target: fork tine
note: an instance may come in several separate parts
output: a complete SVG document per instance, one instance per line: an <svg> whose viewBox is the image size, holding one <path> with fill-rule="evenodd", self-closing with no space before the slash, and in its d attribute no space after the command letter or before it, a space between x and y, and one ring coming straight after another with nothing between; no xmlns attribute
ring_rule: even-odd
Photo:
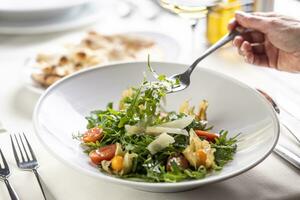
<svg viewBox="0 0 300 200"><path fill-rule="evenodd" d="M0 163L0 169L2 169L1 162ZM1 154L2 154L1 148L0 150Z"/></svg>
<svg viewBox="0 0 300 200"><path fill-rule="evenodd" d="M14 156L18 166L20 162L19 159L15 146L15 144L13 140L12 135L10 135L11 142Z"/></svg>
<svg viewBox="0 0 300 200"><path fill-rule="evenodd" d="M4 156L1 149L0 148L0 152L2 159L2 161L4 165L4 168L9 169L8 165Z"/></svg>
<svg viewBox="0 0 300 200"><path fill-rule="evenodd" d="M28 162L30 159L30 158L25 147L23 140L21 136L21 134L19 134L19 138L20 140L25 153L27 160Z"/></svg>
<svg viewBox="0 0 300 200"><path fill-rule="evenodd" d="M23 131L23 135L25 139L30 152L33 160L36 160L35 154L34 153L29 142L28 141L26 136Z"/></svg>
<svg viewBox="0 0 300 200"><path fill-rule="evenodd" d="M20 146L19 142L16 136L16 134L14 134L15 140L17 144L20 154L22 159L21 162L25 161L22 150Z"/></svg>

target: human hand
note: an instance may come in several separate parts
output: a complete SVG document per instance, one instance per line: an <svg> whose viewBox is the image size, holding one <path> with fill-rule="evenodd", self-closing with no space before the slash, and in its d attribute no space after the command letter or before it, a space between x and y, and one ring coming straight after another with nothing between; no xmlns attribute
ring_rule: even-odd
<svg viewBox="0 0 300 200"><path fill-rule="evenodd" d="M300 20L295 19L273 13L246 13L238 11L235 15L235 20L229 23L228 27L229 31L233 29L237 26L241 26L245 28L251 29L251 31L245 33L235 37L233 41L233 45L238 48L239 54L243 56L248 63L273 68L284 71L295 72L300 72Z"/></svg>

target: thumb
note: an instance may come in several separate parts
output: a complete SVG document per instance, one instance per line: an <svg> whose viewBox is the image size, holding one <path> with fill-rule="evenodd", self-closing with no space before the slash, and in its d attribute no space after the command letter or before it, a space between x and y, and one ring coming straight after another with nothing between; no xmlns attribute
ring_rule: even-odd
<svg viewBox="0 0 300 200"><path fill-rule="evenodd" d="M242 27L254 29L263 33L266 33L268 29L268 23L269 19L265 17L251 14L239 11L236 11L235 16L235 18L239 25L244 26Z"/></svg>

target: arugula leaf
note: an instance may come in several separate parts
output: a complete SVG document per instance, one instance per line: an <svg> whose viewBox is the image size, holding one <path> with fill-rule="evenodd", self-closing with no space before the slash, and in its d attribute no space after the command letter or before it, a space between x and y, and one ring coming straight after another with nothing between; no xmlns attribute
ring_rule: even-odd
<svg viewBox="0 0 300 200"><path fill-rule="evenodd" d="M212 144L212 147L216 149L215 154L214 152L215 160L215 161L219 168L216 169L220 169L227 163L231 160L232 160L237 148L237 146L236 144L238 135L235 136L235 137L227 139L227 137L228 131L221 130L219 134L219 138L216 138L214 144Z"/></svg>

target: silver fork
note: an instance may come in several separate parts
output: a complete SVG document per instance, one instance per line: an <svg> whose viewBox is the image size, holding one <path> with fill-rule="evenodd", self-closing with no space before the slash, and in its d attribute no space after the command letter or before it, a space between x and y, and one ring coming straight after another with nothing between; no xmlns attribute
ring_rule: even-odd
<svg viewBox="0 0 300 200"><path fill-rule="evenodd" d="M269 101L276 112L277 113L281 123L281 125L285 127L290 135L293 136L296 141L300 144L300 137L298 136L294 133L293 132L286 124L288 120L280 115L281 111L278 105L275 101L270 95L263 91L259 89L255 89L259 92Z"/></svg>
<svg viewBox="0 0 300 200"><path fill-rule="evenodd" d="M5 183L8 190L9 194L11 198L11 200L19 200L19 198L14 190L10 184L8 180L9 174L10 176L10 171L8 165L4 156L1 150L0 148L0 152L2 160L3 166L2 166L0 162L0 177Z"/></svg>
<svg viewBox="0 0 300 200"><path fill-rule="evenodd" d="M186 71L180 74L176 74L169 77L168 79L174 81L179 80L180 83L169 91L168 90L169 93L178 92L187 88L190 84L190 77L193 71L200 61L201 61L209 55L232 40L233 40L235 36L251 31L251 29L246 29L241 27L237 27L229 33L227 34L214 44L210 47L196 60L194 62ZM158 79L159 75L150 67L150 71L151 71L154 78Z"/></svg>
<svg viewBox="0 0 300 200"><path fill-rule="evenodd" d="M36 158L31 146L28 141L24 133L22 135L18 133L18 138L15 133L14 136L14 140L12 135L10 135L11 142L14 155L17 165L20 169L27 170L31 170L34 174L37 180L45 200L47 199L44 191L40 177L37 171L37 169L39 166ZM17 155L19 154L20 156Z"/></svg>

